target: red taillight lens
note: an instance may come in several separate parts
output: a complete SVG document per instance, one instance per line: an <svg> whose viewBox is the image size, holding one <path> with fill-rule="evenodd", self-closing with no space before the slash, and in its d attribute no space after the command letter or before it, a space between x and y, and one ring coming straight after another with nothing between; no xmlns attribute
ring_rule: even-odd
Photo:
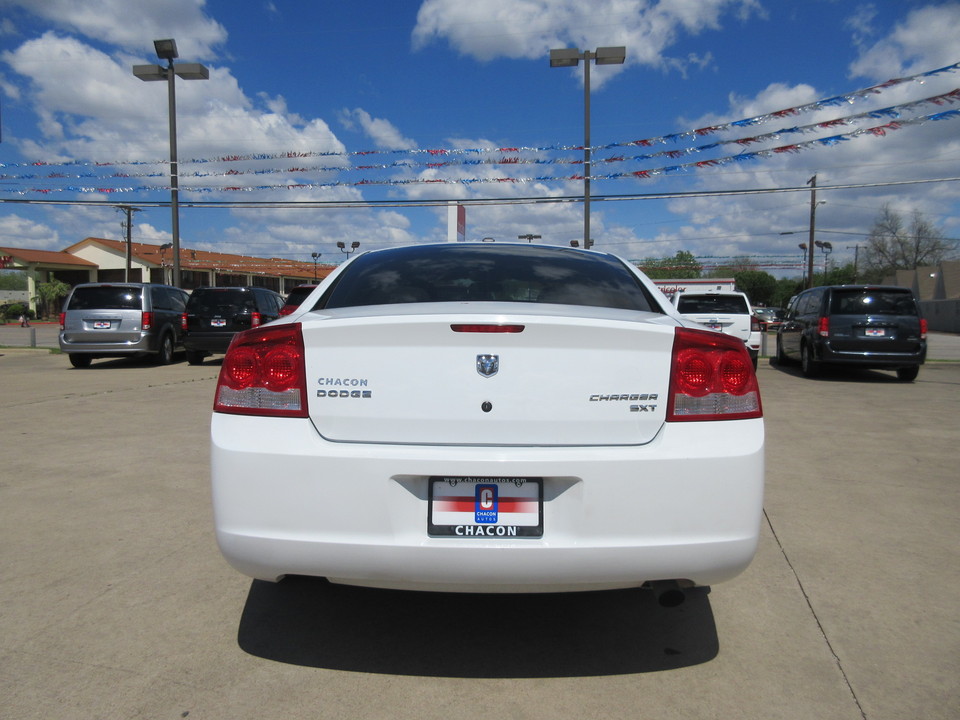
<svg viewBox="0 0 960 720"><path fill-rule="evenodd" d="M829 317L820 317L818 324L818 332L820 336L824 337L828 337L830 333L829 324Z"/></svg>
<svg viewBox="0 0 960 720"><path fill-rule="evenodd" d="M65 312L61 312L59 315L59 328L61 331L65 329Z"/></svg>
<svg viewBox="0 0 960 720"><path fill-rule="evenodd" d="M153 324L153 312L143 312L141 320L141 329L145 331L150 329Z"/></svg>
<svg viewBox="0 0 960 720"><path fill-rule="evenodd" d="M308 417L303 341L300 323L292 324L248 330L237 335L231 344L223 361L217 385L214 412L287 417Z"/></svg>
<svg viewBox="0 0 960 720"><path fill-rule="evenodd" d="M281 316L285 316L291 314L296 309L296 306L289 306L285 305L280 309L279 314Z"/></svg>
<svg viewBox="0 0 960 720"><path fill-rule="evenodd" d="M667 421L695 421L758 418L762 416L759 388L749 355L742 341L738 338L717 333L677 327L674 343L667 415Z"/></svg>
<svg viewBox="0 0 960 720"><path fill-rule="evenodd" d="M920 318L920 337L925 340L927 338L928 330L928 324L926 318ZM62 326L62 320L61 323Z"/></svg>
<svg viewBox="0 0 960 720"><path fill-rule="evenodd" d="M181 313L181 328L184 332L188 330L188 318L187 313Z"/></svg>
<svg viewBox="0 0 960 720"><path fill-rule="evenodd" d="M251 328L256 328L260 326L262 321L261 313L255 311L251 313Z"/></svg>
<svg viewBox="0 0 960 720"><path fill-rule="evenodd" d="M767 328L763 325L757 317L751 315L751 332L758 332L763 331Z"/></svg>

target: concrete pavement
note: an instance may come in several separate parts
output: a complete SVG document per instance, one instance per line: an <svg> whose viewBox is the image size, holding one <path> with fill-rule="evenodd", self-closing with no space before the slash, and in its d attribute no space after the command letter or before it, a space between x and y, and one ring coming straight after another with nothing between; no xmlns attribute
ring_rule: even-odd
<svg viewBox="0 0 960 720"><path fill-rule="evenodd" d="M956 468L960 363L930 363L915 383L898 383L889 372L829 374L815 381L762 361L759 370L768 434L766 509L758 558L739 579L691 595L681 608L661 609L640 591L542 596L470 596L402 593L336 587L312 579L274 585L250 581L226 566L213 539L208 483L208 422L218 364L159 366L122 360L97 362L88 370L74 370L64 357L31 350L0 350L2 476L0 488L0 685L4 694L0 716L14 718L418 718L642 718L952 720L960 711L960 642L956 598L960 596L960 504Z"/></svg>

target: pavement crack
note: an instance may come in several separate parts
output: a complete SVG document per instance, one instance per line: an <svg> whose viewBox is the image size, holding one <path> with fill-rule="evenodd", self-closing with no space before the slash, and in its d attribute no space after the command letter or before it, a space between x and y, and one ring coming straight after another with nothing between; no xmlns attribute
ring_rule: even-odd
<svg viewBox="0 0 960 720"><path fill-rule="evenodd" d="M765 508L763 512L767 524L787 565L792 573L812 616L816 623L825 644L833 658L840 673L863 720L868 720L866 714L838 655L832 644L797 571L790 559L783 544L780 539Z"/></svg>

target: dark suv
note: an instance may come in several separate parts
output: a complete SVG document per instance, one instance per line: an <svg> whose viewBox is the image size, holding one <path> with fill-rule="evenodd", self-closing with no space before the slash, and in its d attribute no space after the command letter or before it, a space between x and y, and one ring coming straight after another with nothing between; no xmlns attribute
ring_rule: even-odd
<svg viewBox="0 0 960 720"><path fill-rule="evenodd" d="M818 286L802 292L791 301L777 335L777 360L782 363L799 359L804 375L814 377L824 364L895 370L900 381L913 381L926 357L927 322L921 315L919 305L910 289L890 286Z"/></svg>
<svg viewBox="0 0 960 720"><path fill-rule="evenodd" d="M160 365L172 362L174 352L181 342L181 317L189 296L182 290L168 285L135 283L88 283L75 286L67 297L60 315L59 346L75 368L87 368L95 358L134 356L153 356Z"/></svg>
<svg viewBox="0 0 960 720"><path fill-rule="evenodd" d="M181 325L184 332L184 343L188 362L192 365L202 364L204 357L213 353L224 354L236 333L264 324L278 318L285 299L281 295L269 289L256 287L201 287L193 291L182 315Z"/></svg>

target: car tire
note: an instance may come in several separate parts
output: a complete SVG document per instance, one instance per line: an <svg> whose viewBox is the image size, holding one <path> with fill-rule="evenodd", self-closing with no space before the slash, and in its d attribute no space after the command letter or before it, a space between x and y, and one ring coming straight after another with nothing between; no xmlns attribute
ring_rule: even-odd
<svg viewBox="0 0 960 720"><path fill-rule="evenodd" d="M908 366L910 367L897 368L897 374L898 380L905 382L912 382L917 378L919 371L919 366Z"/></svg>
<svg viewBox="0 0 960 720"><path fill-rule="evenodd" d="M804 376L810 378L817 377L820 373L820 363L814 359L813 354L808 343L801 344L801 367Z"/></svg>
<svg viewBox="0 0 960 720"><path fill-rule="evenodd" d="M186 358L189 365L202 365L205 357L204 353L200 351L186 350Z"/></svg>
<svg viewBox="0 0 960 720"><path fill-rule="evenodd" d="M69 360L72 366L79 369L87 368L91 365L92 357L88 355L76 354L69 354Z"/></svg>
<svg viewBox="0 0 960 720"><path fill-rule="evenodd" d="M784 366L789 365L791 361L786 355L783 350L781 339L780 339L778 335L776 343L776 361L778 365Z"/></svg>
<svg viewBox="0 0 960 720"><path fill-rule="evenodd" d="M165 333L161 339L156 357L156 363L159 365L170 365L173 361L174 351L173 338L169 333Z"/></svg>

